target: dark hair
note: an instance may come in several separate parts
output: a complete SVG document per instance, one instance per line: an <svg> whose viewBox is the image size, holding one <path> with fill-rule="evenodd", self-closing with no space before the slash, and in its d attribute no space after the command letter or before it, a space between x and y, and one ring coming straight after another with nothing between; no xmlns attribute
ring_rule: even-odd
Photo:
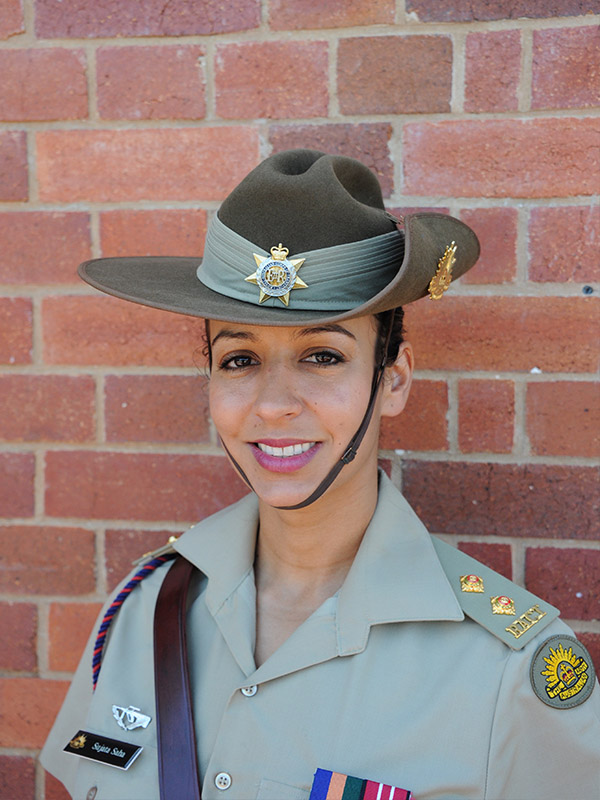
<svg viewBox="0 0 600 800"><path fill-rule="evenodd" d="M399 349L404 340L403 335L405 332L403 325L404 315L404 311L402 307L397 307L391 311L385 311L374 315L377 327L377 337L375 347L375 363L380 364L382 357L388 334L388 325L391 329L385 362L386 367L392 365L397 358Z"/></svg>

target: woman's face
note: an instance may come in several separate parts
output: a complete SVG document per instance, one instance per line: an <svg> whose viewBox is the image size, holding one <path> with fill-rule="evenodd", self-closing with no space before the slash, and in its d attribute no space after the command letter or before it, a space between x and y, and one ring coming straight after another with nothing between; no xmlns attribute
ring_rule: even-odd
<svg viewBox="0 0 600 800"><path fill-rule="evenodd" d="M211 413L215 426L229 451L245 472L259 497L272 506L293 505L307 498L342 455L360 423L368 404L374 368L375 322L372 317L362 317L335 324L319 324L308 327L268 327L216 321L209 323L213 363L209 391ZM343 469L335 484L347 482L368 463L376 465L379 418L382 413L398 413L388 399L394 391L393 381L386 381L370 426L354 461ZM408 395L408 387L403 379L402 383Z"/></svg>

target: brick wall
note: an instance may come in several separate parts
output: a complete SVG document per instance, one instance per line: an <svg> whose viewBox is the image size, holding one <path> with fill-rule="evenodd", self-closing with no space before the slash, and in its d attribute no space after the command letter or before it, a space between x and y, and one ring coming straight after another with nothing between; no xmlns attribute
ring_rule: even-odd
<svg viewBox="0 0 600 800"><path fill-rule="evenodd" d="M207 222L225 195L262 156L287 147L309 146L360 157L379 174L390 209L443 208L472 224L482 240L482 263L438 304L422 301L407 310L407 328L416 350L418 372L413 395L403 418L384 423L381 443L390 473L431 529L559 606L600 663L600 536L598 525L599 396L594 378L598 365L600 262L599 170L600 0L350 0L173 0L165 6L158 0L0 0L0 753L0 800L63 800L65 792L34 763L101 601L128 569L131 559L244 493L217 445L207 414L204 380L195 367L202 329L197 321L101 297L76 279L75 265L92 255L200 254Z"/></svg>

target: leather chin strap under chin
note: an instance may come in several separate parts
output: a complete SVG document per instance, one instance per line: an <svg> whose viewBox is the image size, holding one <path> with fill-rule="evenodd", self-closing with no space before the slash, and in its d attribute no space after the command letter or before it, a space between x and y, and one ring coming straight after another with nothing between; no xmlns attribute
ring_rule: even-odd
<svg viewBox="0 0 600 800"><path fill-rule="evenodd" d="M294 510L306 507L319 499L334 481L344 466L354 460L357 454L358 448L362 441L370 423L384 373L393 320L394 311L390 311L386 324L387 329L382 358L374 373L369 401L364 415L360 425L340 458L313 492L303 501L297 504L289 506L278 506L274 507L283 510ZM222 446L236 469L249 488L254 491L251 483L241 466L237 462L229 451L222 439L220 439Z"/></svg>

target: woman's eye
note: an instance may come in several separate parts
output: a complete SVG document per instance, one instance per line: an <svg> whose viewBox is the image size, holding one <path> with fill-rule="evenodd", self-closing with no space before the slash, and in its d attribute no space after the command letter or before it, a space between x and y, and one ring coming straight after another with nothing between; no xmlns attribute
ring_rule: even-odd
<svg viewBox="0 0 600 800"><path fill-rule="evenodd" d="M310 362L320 365L325 365L336 364L344 361L344 358L338 353L330 351L318 351L307 356L304 360Z"/></svg>
<svg viewBox="0 0 600 800"><path fill-rule="evenodd" d="M232 371L238 369L244 369L257 363L255 359L252 356L244 354L234 354L223 359L219 365L220 369Z"/></svg>

